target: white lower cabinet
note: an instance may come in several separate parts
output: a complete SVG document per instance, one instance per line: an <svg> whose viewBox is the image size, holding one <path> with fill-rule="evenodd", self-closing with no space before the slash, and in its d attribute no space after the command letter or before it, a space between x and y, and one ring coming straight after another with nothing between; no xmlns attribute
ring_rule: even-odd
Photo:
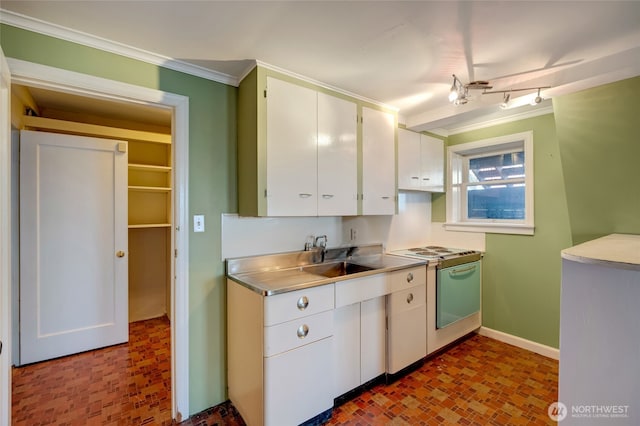
<svg viewBox="0 0 640 426"><path fill-rule="evenodd" d="M360 329L360 362L360 371L361 383L365 383L385 373L386 352L385 331L386 326L385 297L379 297L361 302Z"/></svg>
<svg viewBox="0 0 640 426"><path fill-rule="evenodd" d="M265 375L264 387L265 409L265 425L297 425L333 407L332 382L330 372L332 367L331 363L332 337L328 337L313 343L269 357L264 359Z"/></svg>
<svg viewBox="0 0 640 426"><path fill-rule="evenodd" d="M334 355L333 359L334 397L338 397L355 388L385 373L385 335L385 296L337 308L334 312Z"/></svg>
<svg viewBox="0 0 640 426"><path fill-rule="evenodd" d="M237 409L248 426L274 425L279 426L297 425L316 416L333 407L333 378L331 374L333 356L334 285L332 284L265 297L231 280L227 280L227 304L228 326L227 340L228 354L228 390L229 398Z"/></svg>

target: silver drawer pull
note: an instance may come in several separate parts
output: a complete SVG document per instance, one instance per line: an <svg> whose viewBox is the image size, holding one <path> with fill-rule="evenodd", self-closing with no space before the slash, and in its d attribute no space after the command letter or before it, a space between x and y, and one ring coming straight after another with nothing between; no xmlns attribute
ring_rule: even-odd
<svg viewBox="0 0 640 426"><path fill-rule="evenodd" d="M322 195L323 199L330 199L334 197L334 195L332 194L324 194Z"/></svg>
<svg viewBox="0 0 640 426"><path fill-rule="evenodd" d="M412 282L414 278L413 274L412 273L408 273L406 279L408 283Z"/></svg>
<svg viewBox="0 0 640 426"><path fill-rule="evenodd" d="M416 176L412 176L411 179L419 180L418 179L420 178Z"/></svg>
<svg viewBox="0 0 640 426"><path fill-rule="evenodd" d="M306 296L302 296L302 297L298 299L297 304L298 309L302 311L306 309L308 307L309 303L309 301L307 297Z"/></svg>
<svg viewBox="0 0 640 426"><path fill-rule="evenodd" d="M302 198L308 198L312 196L312 194L308 193L299 193L299 197Z"/></svg>
<svg viewBox="0 0 640 426"><path fill-rule="evenodd" d="M306 337L308 335L309 331L309 327L305 324L302 324L297 330L297 334L298 338L302 339Z"/></svg>
<svg viewBox="0 0 640 426"><path fill-rule="evenodd" d="M414 297L412 293L411 293L407 296L407 300L406 298L408 304L409 304L413 301Z"/></svg>
<svg viewBox="0 0 640 426"><path fill-rule="evenodd" d="M382 196L381 198L385 200L390 199L390 197L388 196Z"/></svg>

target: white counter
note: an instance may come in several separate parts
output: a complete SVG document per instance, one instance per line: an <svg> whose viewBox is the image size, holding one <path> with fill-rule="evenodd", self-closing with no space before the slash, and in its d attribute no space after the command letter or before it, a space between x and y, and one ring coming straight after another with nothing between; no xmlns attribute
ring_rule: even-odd
<svg viewBox="0 0 640 426"><path fill-rule="evenodd" d="M561 252L562 258L576 262L587 263L601 264L623 269L640 270L640 235L622 234L612 234L607 236L583 243L566 249Z"/></svg>

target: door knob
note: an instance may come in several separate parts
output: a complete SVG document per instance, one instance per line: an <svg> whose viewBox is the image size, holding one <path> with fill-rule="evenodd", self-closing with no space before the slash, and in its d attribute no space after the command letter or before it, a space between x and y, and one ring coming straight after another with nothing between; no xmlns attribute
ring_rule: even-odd
<svg viewBox="0 0 640 426"><path fill-rule="evenodd" d="M119 258L121 258L125 256L125 252L121 250L116 252L116 256Z"/></svg>

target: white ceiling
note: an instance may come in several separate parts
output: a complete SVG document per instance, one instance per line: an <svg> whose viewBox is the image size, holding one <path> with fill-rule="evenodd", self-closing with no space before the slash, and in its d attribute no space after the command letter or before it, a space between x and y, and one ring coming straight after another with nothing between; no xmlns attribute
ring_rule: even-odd
<svg viewBox="0 0 640 426"><path fill-rule="evenodd" d="M462 81L489 80L497 91L525 87L552 86L542 94L545 98L640 74L640 1L254 1L1 1L2 9L31 17L223 73L237 80L257 60L398 108L402 122L417 130L455 127L491 114L492 118L505 113L496 111L503 95L477 95L466 105L454 107L446 100L454 72ZM530 94L518 91L511 98Z"/></svg>

